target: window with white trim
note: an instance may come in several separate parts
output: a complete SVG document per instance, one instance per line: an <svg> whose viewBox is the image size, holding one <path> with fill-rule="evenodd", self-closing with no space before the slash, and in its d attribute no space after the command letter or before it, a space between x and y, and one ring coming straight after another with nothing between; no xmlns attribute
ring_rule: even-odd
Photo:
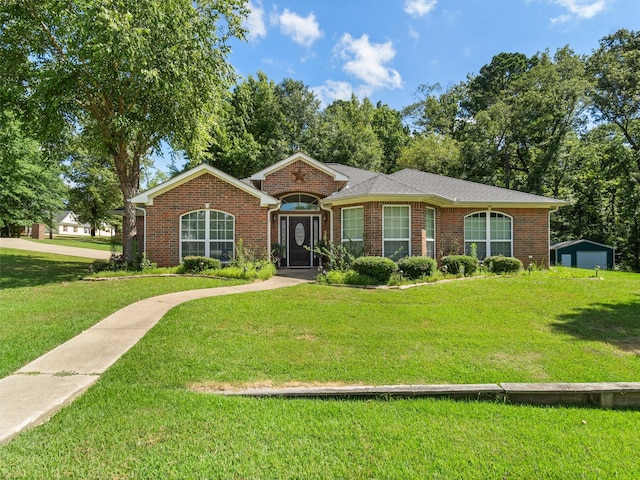
<svg viewBox="0 0 640 480"><path fill-rule="evenodd" d="M426 256L433 258L435 258L435 209L427 207L425 210L425 221L426 243Z"/></svg>
<svg viewBox="0 0 640 480"><path fill-rule="evenodd" d="M347 207L341 209L342 229L341 242L344 247L352 249L352 253L361 252L364 246L363 231L364 231L363 222L363 207Z"/></svg>
<svg viewBox="0 0 640 480"><path fill-rule="evenodd" d="M468 256L471 252L472 244L476 245L478 259L482 260L487 257L500 255L511 257L513 252L512 237L512 218L505 214L494 212L478 212L465 217L465 252Z"/></svg>
<svg viewBox="0 0 640 480"><path fill-rule="evenodd" d="M405 256L409 256L411 251L410 238L410 206L406 205L383 205L383 256L397 260Z"/></svg>
<svg viewBox="0 0 640 480"><path fill-rule="evenodd" d="M191 256L204 256L218 259L222 261L230 261L234 255L234 217L227 213L215 210L199 210L181 216L180 249L180 257Z"/></svg>

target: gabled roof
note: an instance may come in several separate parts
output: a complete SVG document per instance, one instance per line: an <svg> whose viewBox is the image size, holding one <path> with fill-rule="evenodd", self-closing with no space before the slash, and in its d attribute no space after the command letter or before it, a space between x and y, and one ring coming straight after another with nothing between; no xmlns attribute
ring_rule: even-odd
<svg viewBox="0 0 640 480"><path fill-rule="evenodd" d="M560 242L555 242L550 245L550 250L556 250L576 245L582 243L587 243L599 246L610 249L615 250L615 247L610 246L584 239L577 239L573 240L569 240Z"/></svg>
<svg viewBox="0 0 640 480"><path fill-rule="evenodd" d="M196 167L181 174L165 182L135 196L130 199L131 203L142 205L153 205L153 198L194 179L204 174L210 174L243 191L259 199L261 206L268 206L277 205L280 201L260 190L229 175L207 164L201 164Z"/></svg>
<svg viewBox="0 0 640 480"><path fill-rule="evenodd" d="M336 181L345 182L349 180L349 177L338 171L333 169L329 165L316 160L303 153L299 152L292 155L252 175L249 179L251 181L263 181L269 175L297 161L302 161L332 177Z"/></svg>
<svg viewBox="0 0 640 480"><path fill-rule="evenodd" d="M423 201L442 206L521 207L551 208L569 204L566 201L477 183L410 169L406 169L389 175L339 165L331 166L337 170L341 170L351 178L346 188L324 199L323 204L343 204L349 202L394 198L399 201Z"/></svg>

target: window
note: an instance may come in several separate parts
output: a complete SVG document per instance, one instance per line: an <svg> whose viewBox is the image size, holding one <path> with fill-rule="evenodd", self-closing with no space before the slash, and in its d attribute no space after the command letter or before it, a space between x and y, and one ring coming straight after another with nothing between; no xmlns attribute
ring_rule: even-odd
<svg viewBox="0 0 640 480"><path fill-rule="evenodd" d="M280 211L319 211L318 198L305 194L292 194L281 198L281 204Z"/></svg>
<svg viewBox="0 0 640 480"><path fill-rule="evenodd" d="M408 206L383 206L383 256L391 258L395 260L410 255L410 207Z"/></svg>
<svg viewBox="0 0 640 480"><path fill-rule="evenodd" d="M341 236L342 245L353 250L352 253L356 254L356 253L361 252L364 247L363 232L363 207L349 207L344 209L343 207L341 216L342 220L342 238Z"/></svg>
<svg viewBox="0 0 640 480"><path fill-rule="evenodd" d="M433 258L435 258L435 210L432 208L426 208L425 213L426 246L426 256Z"/></svg>
<svg viewBox="0 0 640 480"><path fill-rule="evenodd" d="M226 213L214 210L201 210L186 214L181 217L181 258L188 256L204 256L218 259L222 261L228 261L232 259L234 254L234 217Z"/></svg>
<svg viewBox="0 0 640 480"><path fill-rule="evenodd" d="M512 254L512 218L504 214L492 212L480 212L465 217L465 252L467 255L471 254L472 244L476 245L478 259L482 260L487 257L501 255L510 257Z"/></svg>

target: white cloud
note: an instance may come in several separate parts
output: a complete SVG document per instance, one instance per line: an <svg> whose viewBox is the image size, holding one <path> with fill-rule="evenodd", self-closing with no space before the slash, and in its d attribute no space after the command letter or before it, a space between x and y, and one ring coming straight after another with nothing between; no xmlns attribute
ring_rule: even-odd
<svg viewBox="0 0 640 480"><path fill-rule="evenodd" d="M247 30L247 38L250 42L266 36L267 31L264 19L264 10L261 3L255 4L254 2L250 1L248 5L250 12L247 18L244 26Z"/></svg>
<svg viewBox="0 0 640 480"><path fill-rule="evenodd" d="M314 14L310 13L307 17L303 17L296 14L285 9L282 14L277 17L277 21L283 34L289 36L297 43L309 47L323 34L316 19Z"/></svg>
<svg viewBox="0 0 640 480"><path fill-rule="evenodd" d="M312 87L312 90L325 106L335 100L348 100L354 92L353 86L348 82L337 81L331 80L327 80L323 85Z"/></svg>
<svg viewBox="0 0 640 480"><path fill-rule="evenodd" d="M343 70L359 79L372 88L398 88L402 86L402 80L399 72L384 65L394 59L396 53L390 41L382 44L370 43L368 35L363 35L359 39L355 39L349 34L344 34L336 46L335 51L345 62Z"/></svg>
<svg viewBox="0 0 640 480"><path fill-rule="evenodd" d="M404 11L413 17L421 17L427 14L435 8L437 0L406 0L405 3Z"/></svg>
<svg viewBox="0 0 640 480"><path fill-rule="evenodd" d="M566 9L569 13L557 16L551 19L551 24L559 24L568 22L575 18L584 19L590 19L605 9L609 0L552 0L552 2Z"/></svg>

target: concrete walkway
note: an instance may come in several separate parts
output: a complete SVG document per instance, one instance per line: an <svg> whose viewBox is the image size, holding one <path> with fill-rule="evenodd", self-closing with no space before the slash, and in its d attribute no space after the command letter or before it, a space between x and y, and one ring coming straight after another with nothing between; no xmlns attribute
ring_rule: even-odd
<svg viewBox="0 0 640 480"><path fill-rule="evenodd" d="M63 407L70 403L97 381L100 375L104 372L145 335L171 308L182 303L200 298L275 289L306 283L304 279L276 276L266 281L236 286L213 288L171 293L139 301L116 312L82 333L21 368L14 374L0 380L0 444L7 442L23 430L42 424Z"/></svg>
<svg viewBox="0 0 640 480"><path fill-rule="evenodd" d="M97 259L110 259L111 252L107 251L97 250L89 248L80 248L57 245L53 243L31 241L21 238L0 238L0 247L7 248L33 251L38 252Z"/></svg>

